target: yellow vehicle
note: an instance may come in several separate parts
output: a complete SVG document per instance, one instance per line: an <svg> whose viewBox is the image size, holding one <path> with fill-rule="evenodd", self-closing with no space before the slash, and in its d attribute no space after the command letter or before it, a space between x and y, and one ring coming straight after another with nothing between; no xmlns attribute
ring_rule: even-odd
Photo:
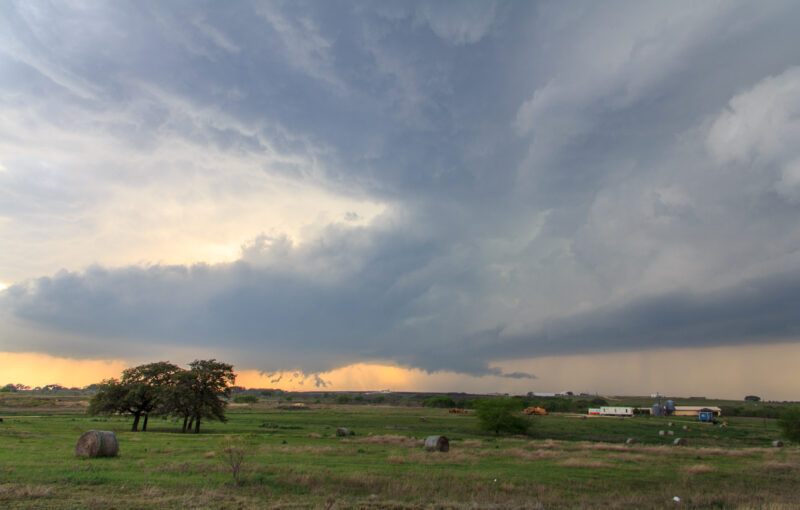
<svg viewBox="0 0 800 510"><path fill-rule="evenodd" d="M524 410L525 415L546 415L549 413L544 408L538 407L529 407Z"/></svg>

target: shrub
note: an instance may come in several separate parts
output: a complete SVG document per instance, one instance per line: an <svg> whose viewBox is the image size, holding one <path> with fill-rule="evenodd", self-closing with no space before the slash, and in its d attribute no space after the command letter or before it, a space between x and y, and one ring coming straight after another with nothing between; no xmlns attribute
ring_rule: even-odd
<svg viewBox="0 0 800 510"><path fill-rule="evenodd" d="M778 423L782 431L785 438L793 441L800 442L800 407L795 406L787 409L781 414L778 420Z"/></svg>
<svg viewBox="0 0 800 510"><path fill-rule="evenodd" d="M493 399L486 399L476 402L477 415L481 429L489 431L493 431L498 436L500 432L517 433L526 433L530 426L531 422L518 414L521 409L519 405L525 403L507 398L497 398Z"/></svg>
<svg viewBox="0 0 800 510"><path fill-rule="evenodd" d="M238 486L240 482L240 475L242 466L244 462L247 450L243 444L240 438L233 438L227 437L222 440L216 457L220 459L224 464L228 466L231 471L232 476L234 480L234 484Z"/></svg>
<svg viewBox="0 0 800 510"><path fill-rule="evenodd" d="M340 404L345 404L349 403L350 399L348 395L346 395L342 394L344 395L339 395L337 398L337 402Z"/></svg>
<svg viewBox="0 0 800 510"><path fill-rule="evenodd" d="M233 402L242 404L245 403L249 404L250 403L257 403L259 400L257 396L253 395L238 395L233 398Z"/></svg>

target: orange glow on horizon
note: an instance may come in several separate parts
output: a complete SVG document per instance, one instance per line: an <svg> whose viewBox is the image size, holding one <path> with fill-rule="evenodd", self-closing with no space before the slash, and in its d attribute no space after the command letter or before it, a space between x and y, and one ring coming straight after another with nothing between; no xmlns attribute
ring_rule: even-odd
<svg viewBox="0 0 800 510"><path fill-rule="evenodd" d="M749 394L759 395L768 400L800 400L800 380L795 375L794 364L800 356L800 343L690 349L686 348L588 355L555 356L499 362L493 365L506 373L525 372L536 374L536 379L509 378L495 375L475 376L445 371L433 372L381 363L356 363L319 374L306 374L296 371L286 371L268 374L254 369L237 370L236 385L251 388L275 388L287 391L381 391L495 393L524 394L530 391L543 392L571 391L605 395L645 395L656 392L673 396L703 395L714 398L740 399ZM68 387L81 387L112 377L119 377L122 370L134 364L123 360L76 360L35 353L0 353L0 386L11 382L37 386L56 384Z"/></svg>
<svg viewBox="0 0 800 510"><path fill-rule="evenodd" d="M35 353L16 353L0 352L0 386L10 383L28 385L32 387L56 384L67 387L83 387L113 377L118 378L123 369L127 368L130 364L122 360L80 360L56 357L45 354Z"/></svg>

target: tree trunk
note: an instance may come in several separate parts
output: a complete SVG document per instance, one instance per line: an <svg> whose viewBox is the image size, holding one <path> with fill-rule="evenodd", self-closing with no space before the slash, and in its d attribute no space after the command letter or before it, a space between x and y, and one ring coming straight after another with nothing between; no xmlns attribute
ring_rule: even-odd
<svg viewBox="0 0 800 510"><path fill-rule="evenodd" d="M199 433L200 427L200 420L201 422L200 416L198 416L196 417L195 426L195 433Z"/></svg>
<svg viewBox="0 0 800 510"><path fill-rule="evenodd" d="M144 415L144 420L142 428L143 433L144 432L146 432L148 423L149 413L148 413Z"/></svg>
<svg viewBox="0 0 800 510"><path fill-rule="evenodd" d="M187 425L189 417L188 415L185 415L183 423L182 432L182 433L186 433L187 429Z"/></svg>
<svg viewBox="0 0 800 510"><path fill-rule="evenodd" d="M140 418L140 413L136 412L138 413L134 413L134 420L131 431L133 432L137 432L138 430L138 426Z"/></svg>
<svg viewBox="0 0 800 510"><path fill-rule="evenodd" d="M187 432L190 432L193 426L194 420L194 416L191 416L189 419L188 423Z"/></svg>

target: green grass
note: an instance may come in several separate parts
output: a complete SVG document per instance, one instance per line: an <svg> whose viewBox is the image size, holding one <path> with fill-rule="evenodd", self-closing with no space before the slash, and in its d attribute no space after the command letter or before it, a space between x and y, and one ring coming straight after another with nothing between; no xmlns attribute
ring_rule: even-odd
<svg viewBox="0 0 800 510"><path fill-rule="evenodd" d="M534 417L531 437L498 437L478 431L475 415L452 415L441 409L381 406L312 406L305 410L278 409L271 403L231 408L228 423L205 422L203 434L179 434L179 425L158 418L150 421L148 433L129 433L131 419L119 417L104 419L53 411L39 418L29 414L13 416L0 409L0 501L2 508L423 508L539 508L674 507L674 495L690 506L704 508L760 508L768 504L794 506L800 497L800 450L793 444L779 450L768 445L778 435L774 420L730 419L725 429L682 418L582 418L566 415ZM120 457L107 459L77 459L72 452L78 437L88 429L116 431L120 442ZM218 453L223 439L238 436L247 450L240 486L234 486L231 474ZM431 434L446 434L452 442L449 453L425 453L420 441ZM674 437L657 435L663 428L689 440L689 447L671 447ZM341 425L357 433L345 439L334 436ZM628 436L638 439L635 445L623 445Z"/></svg>

